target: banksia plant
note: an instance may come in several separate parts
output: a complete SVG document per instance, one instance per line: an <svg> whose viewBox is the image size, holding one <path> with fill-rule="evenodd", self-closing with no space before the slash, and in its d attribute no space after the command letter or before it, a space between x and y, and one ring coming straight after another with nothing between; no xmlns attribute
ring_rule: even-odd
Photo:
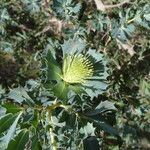
<svg viewBox="0 0 150 150"><path fill-rule="evenodd" d="M150 121L149 104L150 87L149 80L149 73L150 67L149 60L150 38L149 34L150 26L150 5L149 0L136 0L120 2L121 0L54 0L0 0L0 150L75 150L124 149L149 149L149 125ZM110 63L107 67L106 55ZM108 72L109 67L109 83L107 82ZM105 56L101 53L105 48ZM102 5L107 7L98 7Z"/></svg>
<svg viewBox="0 0 150 150"><path fill-rule="evenodd" d="M68 99L69 97L68 93L72 92L75 94L73 95L78 95L82 98L84 95L89 96L92 100L92 98L97 96L105 91L107 87L106 80L108 74L107 72L108 70L106 66L106 61L103 55L99 52L98 52L94 49L90 49L86 50L85 45L83 40L79 39L70 39L72 40L65 41L63 45L62 46L61 45L63 54L61 62L61 66L59 66L57 61L50 51L50 49L47 53L46 64L46 77L47 75L46 85L52 87L52 91L56 97L60 98L61 99ZM81 45L82 42L82 47Z"/></svg>

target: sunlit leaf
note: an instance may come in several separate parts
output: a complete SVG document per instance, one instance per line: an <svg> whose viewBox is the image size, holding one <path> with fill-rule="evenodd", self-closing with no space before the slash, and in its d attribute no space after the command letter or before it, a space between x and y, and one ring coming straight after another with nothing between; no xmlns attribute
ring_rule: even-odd
<svg viewBox="0 0 150 150"><path fill-rule="evenodd" d="M7 149L9 143L12 139L15 133L18 122L22 114L22 113L21 111L13 123L10 127L7 132L7 134L0 138L0 148L3 149Z"/></svg>
<svg viewBox="0 0 150 150"><path fill-rule="evenodd" d="M10 150L15 150L13 149L17 150L24 149L27 147L27 142L29 142L29 131L25 130L22 130L9 144L7 149Z"/></svg>

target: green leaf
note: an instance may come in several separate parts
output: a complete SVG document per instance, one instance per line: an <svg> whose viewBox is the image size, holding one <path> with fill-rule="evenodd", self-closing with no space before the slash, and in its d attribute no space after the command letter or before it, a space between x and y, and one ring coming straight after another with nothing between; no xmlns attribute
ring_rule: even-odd
<svg viewBox="0 0 150 150"><path fill-rule="evenodd" d="M32 140L31 150L42 150L42 148L39 141L38 134L34 136L33 136L31 140Z"/></svg>
<svg viewBox="0 0 150 150"><path fill-rule="evenodd" d="M8 94L8 98L12 99L16 102L20 103L20 104L24 101L25 101L29 104L34 104L34 102L27 93L27 91L22 87L17 87L19 88L15 88L11 90Z"/></svg>
<svg viewBox="0 0 150 150"><path fill-rule="evenodd" d="M105 32L105 29L106 31L110 23L110 21L108 17L100 12L95 12L92 17L93 17L93 19L92 24L93 28L101 32Z"/></svg>
<svg viewBox="0 0 150 150"><path fill-rule="evenodd" d="M60 127L64 127L66 124L66 122L62 122L60 123L58 118L54 116L52 116L51 119L52 125Z"/></svg>
<svg viewBox="0 0 150 150"><path fill-rule="evenodd" d="M0 21L3 22L10 19L8 12L6 8L5 8L1 10L0 11Z"/></svg>
<svg viewBox="0 0 150 150"><path fill-rule="evenodd" d="M9 144L7 150L18 150L25 149L28 141L29 141L29 131L25 129L21 131Z"/></svg>
<svg viewBox="0 0 150 150"><path fill-rule="evenodd" d="M20 106L12 103L6 103L2 105L5 109L6 108L7 111L5 112L9 113L13 113L13 114L23 110L23 107Z"/></svg>
<svg viewBox="0 0 150 150"><path fill-rule="evenodd" d="M100 128L106 132L114 136L118 136L117 137L119 136L119 132L114 128L108 124L104 122L96 121L96 124L99 125Z"/></svg>
<svg viewBox="0 0 150 150"><path fill-rule="evenodd" d="M9 143L12 139L15 133L18 122L22 114L22 112L20 112L15 120L8 130L7 133L7 134L0 138L0 149L7 149Z"/></svg>
<svg viewBox="0 0 150 150"><path fill-rule="evenodd" d="M39 119L39 112L35 110L34 111L33 117L34 117L32 121L31 120L32 125L36 128L38 127Z"/></svg>
<svg viewBox="0 0 150 150"><path fill-rule="evenodd" d="M54 93L54 95L61 99L66 100L67 100L68 94L69 90L68 92L69 89L68 89L66 84L65 83L60 81L60 82L55 85L52 90Z"/></svg>
<svg viewBox="0 0 150 150"><path fill-rule="evenodd" d="M71 0L55 0L53 3L53 8L59 17L64 19L65 18L66 20L71 19L77 19L77 16L79 11L81 7L81 5L79 3L77 4L73 2L75 1Z"/></svg>
<svg viewBox="0 0 150 150"><path fill-rule="evenodd" d="M41 3L40 0L31 0L33 1L29 0L22 0L22 2L26 5L26 9L32 13L35 13L40 11L40 7Z"/></svg>
<svg viewBox="0 0 150 150"><path fill-rule="evenodd" d="M0 99L5 92L5 89L2 88L2 85L0 85Z"/></svg>
<svg viewBox="0 0 150 150"><path fill-rule="evenodd" d="M89 137L85 139L84 138L83 144L84 142L84 150L100 150L100 147L99 142L96 138L95 136L91 136Z"/></svg>
<svg viewBox="0 0 150 150"><path fill-rule="evenodd" d="M145 21L141 19L143 18L139 17L135 19L135 22L139 25L145 28L150 29L150 25Z"/></svg>
<svg viewBox="0 0 150 150"><path fill-rule="evenodd" d="M50 51L48 51L45 61L46 67L45 65L46 69L46 74L47 80L61 80L60 75L61 77L62 72L61 74L61 70L58 63L57 62L54 58Z"/></svg>
<svg viewBox="0 0 150 150"><path fill-rule="evenodd" d="M108 72L107 74L108 69L106 65L107 63L105 59L102 54L93 49L89 49L87 53L90 60L92 61L94 70L93 76L86 82L81 85L83 85L83 89L91 98L92 100L95 96L96 97L100 94L101 94L105 91L106 91L107 86L108 86L106 82L106 78L108 77Z"/></svg>
<svg viewBox="0 0 150 150"><path fill-rule="evenodd" d="M91 118L93 117L81 116L83 118L91 122L93 122L94 126L98 127L98 128L103 130L111 135L119 137L119 132L114 128L110 125L103 121L104 122Z"/></svg>
<svg viewBox="0 0 150 150"><path fill-rule="evenodd" d="M150 21L150 14L145 14L143 15L146 20L149 21Z"/></svg>
<svg viewBox="0 0 150 150"><path fill-rule="evenodd" d="M116 107L115 107L113 102L107 101L103 101L105 102L102 102L95 108L96 109L88 113L85 114L88 116L93 116L103 113L107 111L114 110L116 110Z"/></svg>
<svg viewBox="0 0 150 150"><path fill-rule="evenodd" d="M95 136L95 128L93 127L93 123L89 123L88 121L87 125L81 128L80 131L81 134L84 134L84 138L86 138L90 136Z"/></svg>
<svg viewBox="0 0 150 150"><path fill-rule="evenodd" d="M16 119L17 115L7 114L3 116L2 116L0 120L0 134L9 128L14 121Z"/></svg>
<svg viewBox="0 0 150 150"><path fill-rule="evenodd" d="M0 41L0 50L1 48L4 52L11 53L13 52L13 48L11 43L4 41ZM0 33L1 31L1 25L0 27Z"/></svg>
<svg viewBox="0 0 150 150"><path fill-rule="evenodd" d="M84 41L80 38L76 39L73 39L65 40L63 44L62 45L63 57L64 59L66 55L74 55L76 53L81 53L84 49L86 45L85 41Z"/></svg>
<svg viewBox="0 0 150 150"><path fill-rule="evenodd" d="M26 87L27 91L32 91L38 87L39 87L40 83L39 85L38 81L31 79L27 81L26 84L25 89Z"/></svg>
<svg viewBox="0 0 150 150"><path fill-rule="evenodd" d="M2 117L3 116L6 114L6 109L2 107L1 106L0 104L0 120Z"/></svg>

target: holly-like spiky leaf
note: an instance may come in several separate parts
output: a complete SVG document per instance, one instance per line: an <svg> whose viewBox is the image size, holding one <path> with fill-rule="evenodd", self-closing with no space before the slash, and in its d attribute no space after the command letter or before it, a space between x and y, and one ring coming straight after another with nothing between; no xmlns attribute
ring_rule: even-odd
<svg viewBox="0 0 150 150"><path fill-rule="evenodd" d="M12 99L16 102L21 103L24 101L25 101L30 104L33 104L34 102L27 93L27 91L22 87L17 87L19 88L15 88L11 90L8 94L8 98Z"/></svg>
<svg viewBox="0 0 150 150"><path fill-rule="evenodd" d="M95 127L94 129L93 124L88 122L87 125L80 129L80 133L85 135L83 136L86 138L90 136L95 136Z"/></svg>
<svg viewBox="0 0 150 150"><path fill-rule="evenodd" d="M0 149L7 149L9 143L12 139L15 133L18 122L22 114L22 112L20 112L15 120L8 130L7 133L7 134L0 138Z"/></svg>
<svg viewBox="0 0 150 150"><path fill-rule="evenodd" d="M74 1L73 3L73 0L55 0L53 5L53 9L57 12L57 15L61 18L65 18L66 20L71 19L76 19L77 17L78 12L80 11L81 5L78 3L77 5Z"/></svg>
<svg viewBox="0 0 150 150"><path fill-rule="evenodd" d="M13 149L17 150L24 149L27 147L27 143L29 140L29 131L24 129L24 130L21 131L9 144L7 150L15 150Z"/></svg>

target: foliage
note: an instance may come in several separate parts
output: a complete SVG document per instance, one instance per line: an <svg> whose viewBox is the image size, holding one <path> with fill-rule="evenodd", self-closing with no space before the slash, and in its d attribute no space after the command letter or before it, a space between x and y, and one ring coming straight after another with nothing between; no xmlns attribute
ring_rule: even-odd
<svg viewBox="0 0 150 150"><path fill-rule="evenodd" d="M150 6L148 0L134 0L123 3L118 0L104 1L101 3L94 0L74 0L4 0L0 2L0 150L28 149L35 150L58 150L91 150L106 149L111 150L122 149L150 149L149 135L150 130L150 110L149 106L150 92L149 74L150 66L149 60L150 38L149 34L150 26Z"/></svg>

